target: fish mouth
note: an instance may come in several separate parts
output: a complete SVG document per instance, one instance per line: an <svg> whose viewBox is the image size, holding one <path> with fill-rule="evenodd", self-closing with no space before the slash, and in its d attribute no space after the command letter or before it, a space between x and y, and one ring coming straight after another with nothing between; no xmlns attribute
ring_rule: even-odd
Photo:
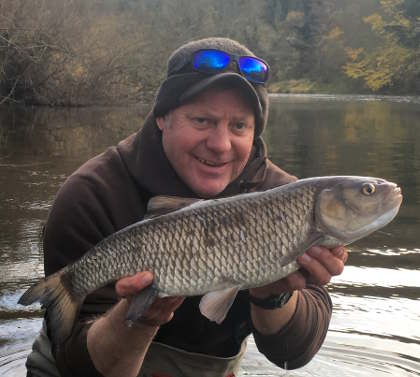
<svg viewBox="0 0 420 377"><path fill-rule="evenodd" d="M391 192L390 191L389 197L393 205L398 207L401 205L403 198L402 191L400 187L396 185L395 186Z"/></svg>

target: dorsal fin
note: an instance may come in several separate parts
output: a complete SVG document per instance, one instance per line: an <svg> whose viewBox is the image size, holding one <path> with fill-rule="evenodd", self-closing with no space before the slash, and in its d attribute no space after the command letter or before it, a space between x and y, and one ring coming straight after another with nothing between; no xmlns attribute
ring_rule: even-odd
<svg viewBox="0 0 420 377"><path fill-rule="evenodd" d="M188 206L195 203L202 201L204 199L190 198L181 197L173 196L155 196L150 199L147 206L147 212L144 219L151 218L169 213Z"/></svg>

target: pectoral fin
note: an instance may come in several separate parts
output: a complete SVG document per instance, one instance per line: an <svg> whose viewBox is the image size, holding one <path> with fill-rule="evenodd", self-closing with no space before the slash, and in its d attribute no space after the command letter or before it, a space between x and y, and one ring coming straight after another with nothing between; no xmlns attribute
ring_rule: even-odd
<svg viewBox="0 0 420 377"><path fill-rule="evenodd" d="M156 299L158 295L158 291L153 285L149 285L138 294L132 298L126 317L126 320L130 323L134 322L141 318L146 312L153 303L155 299Z"/></svg>
<svg viewBox="0 0 420 377"><path fill-rule="evenodd" d="M241 287L234 287L218 291L210 292L203 296L200 302L200 312L211 321L215 321L219 324L224 320L236 297Z"/></svg>

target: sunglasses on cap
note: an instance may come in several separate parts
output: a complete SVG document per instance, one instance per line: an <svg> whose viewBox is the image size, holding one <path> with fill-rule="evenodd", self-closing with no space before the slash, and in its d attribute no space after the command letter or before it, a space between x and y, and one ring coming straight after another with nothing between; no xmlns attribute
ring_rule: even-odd
<svg viewBox="0 0 420 377"><path fill-rule="evenodd" d="M204 49L196 51L193 55L192 64L194 71L215 74L227 69L233 60L235 62L241 75L245 77L249 82L260 84L264 84L268 79L269 65L261 59L251 56L241 56L230 54L222 50L210 49Z"/></svg>

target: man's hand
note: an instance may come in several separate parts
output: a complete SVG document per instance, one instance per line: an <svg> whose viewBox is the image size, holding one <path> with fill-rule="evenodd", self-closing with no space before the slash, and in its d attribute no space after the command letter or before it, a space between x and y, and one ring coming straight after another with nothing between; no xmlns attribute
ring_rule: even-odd
<svg viewBox="0 0 420 377"><path fill-rule="evenodd" d="M250 293L255 297L264 298L274 294L278 294L287 291L301 290L308 284L324 285L330 282L331 278L341 274L348 258L348 254L344 246L340 246L330 250L326 247L318 246L314 246L309 249L301 256L296 259L303 270L299 270L280 280L263 287L250 289Z"/></svg>
<svg viewBox="0 0 420 377"><path fill-rule="evenodd" d="M151 326L159 326L168 322L172 319L174 311L182 304L184 298L180 297L166 297L164 298L157 298L145 314L138 322ZM140 272L134 275L120 279L116 284L115 289L117 294L122 298L126 298L130 305L131 298L152 283L153 279L153 273L146 271L144 272Z"/></svg>
<svg viewBox="0 0 420 377"><path fill-rule="evenodd" d="M308 283L318 285L324 285L328 284L333 276L339 275L343 272L344 266L348 258L348 254L346 249L343 245L330 250L326 247L318 246L313 246L301 256L297 258L297 261L308 274L304 274L300 273L304 279L295 278L299 281L296 283L303 288Z"/></svg>
<svg viewBox="0 0 420 377"><path fill-rule="evenodd" d="M251 295L262 299L272 295L277 295L285 291L294 292L288 302L282 308L271 310L265 310L251 304L251 316L254 326L260 333L267 334L273 334L277 332L290 321L295 311L297 300L297 291L305 288L307 284L325 285L330 281L332 277L341 274L348 257L348 253L344 247L338 247L331 250L320 246L316 246L309 248L302 256L298 257L297 262L303 268L278 281L262 287L250 289L249 291Z"/></svg>
<svg viewBox="0 0 420 377"><path fill-rule="evenodd" d="M152 283L154 275L150 272L141 272L131 276L120 279L116 284L115 288L117 293L122 299L108 312L96 320L88 330L87 345L90 356L97 370L105 376L137 376L149 346L157 331L159 326L171 320L174 311L181 305L183 298L177 297L169 297L156 300L141 319L135 325L130 327L126 326L126 316L132 297Z"/></svg>

